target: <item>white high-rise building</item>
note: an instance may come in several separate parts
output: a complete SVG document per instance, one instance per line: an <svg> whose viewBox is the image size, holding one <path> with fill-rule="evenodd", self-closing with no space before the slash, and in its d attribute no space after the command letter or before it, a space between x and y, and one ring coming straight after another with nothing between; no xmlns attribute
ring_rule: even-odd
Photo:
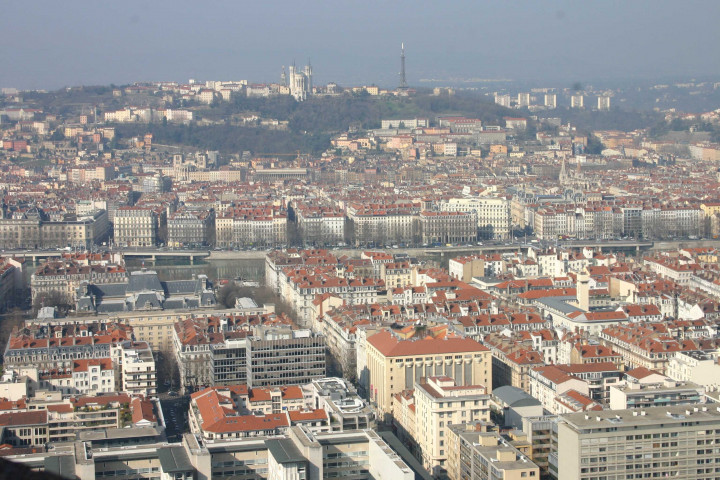
<svg viewBox="0 0 720 480"><path fill-rule="evenodd" d="M557 106L557 95L555 94L545 94L544 99L544 105L549 108L556 108Z"/></svg>
<svg viewBox="0 0 720 480"><path fill-rule="evenodd" d="M511 99L510 95L506 94L495 94L495 103L507 108L510 108L511 104Z"/></svg>
<svg viewBox="0 0 720 480"><path fill-rule="evenodd" d="M598 110L606 110L604 111L610 110L610 97L608 96L599 96L597 100L597 106Z"/></svg>
<svg viewBox="0 0 720 480"><path fill-rule="evenodd" d="M580 94L576 95L572 95L571 98L571 108L583 108L584 106L584 96Z"/></svg>

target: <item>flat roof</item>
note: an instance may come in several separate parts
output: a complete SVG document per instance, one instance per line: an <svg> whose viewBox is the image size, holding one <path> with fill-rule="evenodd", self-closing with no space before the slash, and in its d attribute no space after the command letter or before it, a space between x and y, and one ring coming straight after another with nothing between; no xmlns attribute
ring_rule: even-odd
<svg viewBox="0 0 720 480"><path fill-rule="evenodd" d="M624 426L628 427L645 425L676 424L689 421L709 421L720 422L720 407L683 405L685 406L651 407L640 409L634 409L599 411L574 413L561 416L561 420L578 428L585 428L600 427L604 428Z"/></svg>
<svg viewBox="0 0 720 480"><path fill-rule="evenodd" d="M270 453L279 464L306 462L308 461L301 453L292 440L286 438L281 439L269 439L264 442Z"/></svg>
<svg viewBox="0 0 720 480"><path fill-rule="evenodd" d="M433 478L422 465L392 432L388 431L383 431L381 432L376 432L382 439L405 463L413 472L416 480L432 480Z"/></svg>
<svg viewBox="0 0 720 480"><path fill-rule="evenodd" d="M183 447L179 446L172 446L169 447L158 449L158 456L163 471L167 473L182 472L193 471L195 470L188 457Z"/></svg>

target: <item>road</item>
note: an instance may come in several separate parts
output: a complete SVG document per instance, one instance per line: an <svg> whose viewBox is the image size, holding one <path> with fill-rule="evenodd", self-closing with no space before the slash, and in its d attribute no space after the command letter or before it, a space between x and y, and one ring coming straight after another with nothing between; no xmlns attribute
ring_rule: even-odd
<svg viewBox="0 0 720 480"><path fill-rule="evenodd" d="M187 420L188 411L190 400L190 396L185 396L171 397L164 394L159 395L161 407L166 424L166 435L169 441L178 441L183 433L189 432L189 426Z"/></svg>
<svg viewBox="0 0 720 480"><path fill-rule="evenodd" d="M526 244L522 242L483 242L483 245L477 245L404 248L367 247L363 248L330 248L335 255L346 255L352 257L358 257L362 251L375 250L383 250L407 254L413 256L442 255L446 253L457 253L470 252L477 253L487 251L510 251L525 247L529 245L539 247L556 245L554 241L543 241L536 243ZM231 251L225 250L214 250L204 249L192 250L142 247L144 248L126 248L121 251L129 256L178 256L201 255L211 254L205 259L216 260L227 260L260 259L265 257L268 249ZM633 248L639 244L644 248L652 241L619 240L603 241L584 240L576 241L560 241L558 245L578 248L587 245L600 245L606 250ZM680 247L709 247L720 248L720 240L706 240L689 240L657 241L648 248L655 250L676 249ZM40 257L59 256L66 251L48 250L10 250L0 252L5 255Z"/></svg>
<svg viewBox="0 0 720 480"><path fill-rule="evenodd" d="M530 246L540 247L547 246L555 246L554 242L533 243L527 244L523 242L483 242L483 245L442 246L438 247L398 248L371 247L352 249L354 248L328 248L332 253L339 256L344 255L351 257L358 257L362 251L375 251L382 250L395 253L405 253L411 256L421 256L470 253L494 252L499 251L515 251L520 248L526 248ZM259 259L265 257L267 250L245 251L220 251L216 250L211 252L209 260ZM604 250L613 250L613 248L631 248L637 246L638 242L633 241L617 241L599 242L595 241L561 242L560 246L565 246L578 248L587 244L593 245L601 243ZM676 243L689 244L694 241L685 241ZM643 246L652 242L639 242Z"/></svg>

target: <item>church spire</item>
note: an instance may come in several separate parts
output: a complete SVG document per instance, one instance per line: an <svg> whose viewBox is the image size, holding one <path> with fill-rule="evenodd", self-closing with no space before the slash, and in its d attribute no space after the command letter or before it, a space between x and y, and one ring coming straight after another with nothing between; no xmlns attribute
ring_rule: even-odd
<svg viewBox="0 0 720 480"><path fill-rule="evenodd" d="M567 181L567 174L565 160L564 156L562 160L561 169L559 175L559 181L561 184Z"/></svg>

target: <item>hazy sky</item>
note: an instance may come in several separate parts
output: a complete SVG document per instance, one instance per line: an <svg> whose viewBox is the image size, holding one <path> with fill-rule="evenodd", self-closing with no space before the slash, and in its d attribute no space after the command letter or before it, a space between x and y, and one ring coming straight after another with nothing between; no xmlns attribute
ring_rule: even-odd
<svg viewBox="0 0 720 480"><path fill-rule="evenodd" d="M408 84L419 85L419 79L461 77L528 79L568 82L607 79L712 76L720 75L720 27L720 0L544 1L540 0L446 1L263 0L247 1L76 0L60 1L7 0L0 5L0 87L39 88L165 80L210 79L222 80L245 79L256 82L278 81L282 65L304 65L310 57L317 83L397 85L400 43L405 41Z"/></svg>

